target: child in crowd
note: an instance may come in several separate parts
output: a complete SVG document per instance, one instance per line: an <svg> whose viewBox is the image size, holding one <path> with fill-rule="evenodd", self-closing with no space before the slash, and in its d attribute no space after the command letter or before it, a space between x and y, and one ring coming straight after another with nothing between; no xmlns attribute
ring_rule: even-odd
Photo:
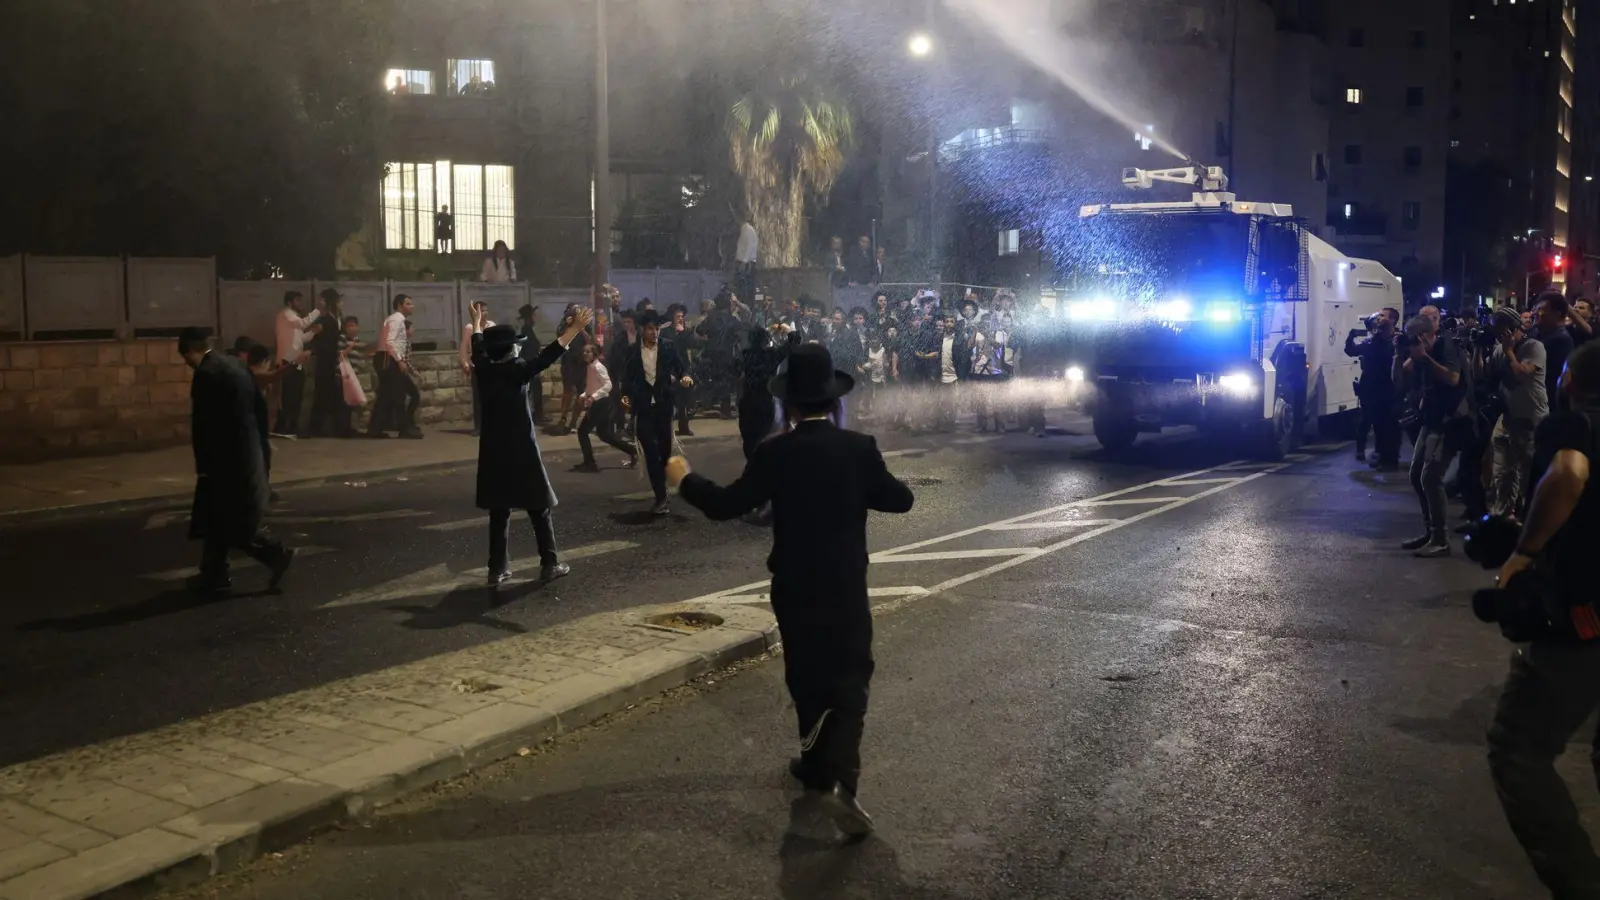
<svg viewBox="0 0 1600 900"><path fill-rule="evenodd" d="M584 390L577 398L579 408L585 412L577 431L583 462L573 467L574 471L596 473L600 471L594 455L590 434L597 433L601 440L628 456L623 468L632 468L635 464L635 450L617 436L615 428L616 418L613 414L613 384L606 368L600 360L600 346L589 342L582 349L586 378Z"/></svg>

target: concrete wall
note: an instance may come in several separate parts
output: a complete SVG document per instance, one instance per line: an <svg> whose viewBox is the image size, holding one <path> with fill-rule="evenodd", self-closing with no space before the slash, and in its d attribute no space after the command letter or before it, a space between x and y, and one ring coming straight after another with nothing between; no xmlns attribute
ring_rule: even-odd
<svg viewBox="0 0 1600 900"><path fill-rule="evenodd" d="M174 340L0 344L0 462L18 462L159 448L188 442L191 371L178 355ZM414 354L422 402L418 415L422 424L437 427L470 427L471 390L454 350ZM358 361L356 368L366 388L369 403L356 416L358 427L364 427L375 396L370 362ZM543 384L547 395L559 392L559 375L547 371ZM303 414L309 414L313 386L309 377Z"/></svg>

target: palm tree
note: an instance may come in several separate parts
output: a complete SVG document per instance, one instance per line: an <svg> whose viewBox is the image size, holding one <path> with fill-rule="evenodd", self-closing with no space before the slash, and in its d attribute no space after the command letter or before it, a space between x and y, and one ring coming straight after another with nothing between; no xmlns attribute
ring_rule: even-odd
<svg viewBox="0 0 1600 900"><path fill-rule="evenodd" d="M764 267L799 267L806 234L805 206L808 199L825 196L839 176L855 131L849 109L825 87L803 74L785 74L772 79L770 84L739 97L728 110L726 129L733 168L742 183L747 204L754 217Z"/></svg>

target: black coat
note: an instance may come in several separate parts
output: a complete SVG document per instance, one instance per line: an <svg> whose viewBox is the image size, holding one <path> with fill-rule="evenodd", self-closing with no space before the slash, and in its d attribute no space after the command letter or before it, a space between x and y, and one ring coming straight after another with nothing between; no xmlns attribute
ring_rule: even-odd
<svg viewBox="0 0 1600 900"><path fill-rule="evenodd" d="M270 494L268 475L268 414L265 400L245 364L218 352L209 352L195 370L191 387L191 435L197 478L189 535L191 539L217 538L232 544L244 543L254 537L264 521Z"/></svg>
<svg viewBox="0 0 1600 900"><path fill-rule="evenodd" d="M481 509L521 509L539 513L554 508L558 503L542 461L529 404L528 387L543 370L561 360L566 350L559 342L551 342L530 361L514 354L495 360L488 358L481 333L472 335L473 364L482 410L475 504Z"/></svg>
<svg viewBox="0 0 1600 900"><path fill-rule="evenodd" d="M676 346L668 340L659 340L657 344L658 351L656 380L653 387L646 381L642 360L643 340L629 349L620 392L630 400L632 413L642 415L650 413L657 405L670 410L673 405L673 390L679 386L680 380L688 375L686 362Z"/></svg>
<svg viewBox="0 0 1600 900"><path fill-rule="evenodd" d="M816 592L818 602L826 602L831 592L864 600L868 559L866 527L869 510L893 513L909 512L915 500L909 487L891 475L873 437L839 428L826 421L804 421L793 430L761 443L737 480L724 488L692 472L679 487L681 498L715 520L732 519L771 501L774 542L767 564L776 581L826 585L833 590Z"/></svg>

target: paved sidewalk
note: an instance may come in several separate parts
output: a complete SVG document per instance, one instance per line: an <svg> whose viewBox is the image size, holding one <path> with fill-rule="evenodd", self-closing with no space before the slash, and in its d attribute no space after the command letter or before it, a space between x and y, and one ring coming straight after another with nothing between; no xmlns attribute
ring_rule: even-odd
<svg viewBox="0 0 1600 900"><path fill-rule="evenodd" d="M192 450L187 446L101 457L60 459L41 463L0 465L0 519L12 515L189 496L194 483ZM476 461L478 440L461 430L430 430L422 440L312 439L303 440L273 439L273 484L277 486L355 476L370 477L416 469L441 468ZM732 420L698 419L693 422L694 441L735 436L738 428ZM552 437L540 434L540 445L546 455L578 452L577 436Z"/></svg>
<svg viewBox="0 0 1600 900"><path fill-rule="evenodd" d="M150 890L197 881L297 841L310 833L405 793L511 755L731 663L765 653L777 644L776 623L765 607L702 601L602 614L134 735L0 769L0 897L4 900L80 900L123 886ZM502 603L539 588L525 581L499 592ZM698 627L681 618L686 611L702 617Z"/></svg>

